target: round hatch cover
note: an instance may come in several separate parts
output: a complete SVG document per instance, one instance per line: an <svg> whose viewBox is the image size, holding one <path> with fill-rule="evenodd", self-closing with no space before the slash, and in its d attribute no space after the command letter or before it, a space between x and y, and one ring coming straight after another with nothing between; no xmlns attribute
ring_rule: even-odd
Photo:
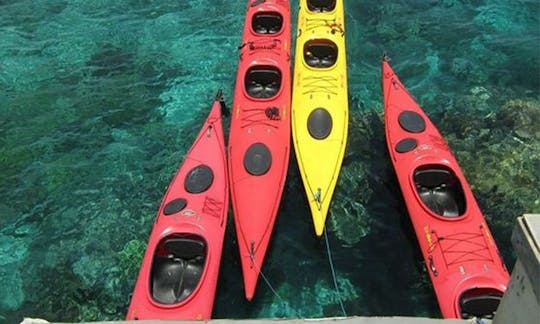
<svg viewBox="0 0 540 324"><path fill-rule="evenodd" d="M185 189L187 192L195 194L204 192L210 187L213 181L214 177L213 172L211 168L205 165L201 164L191 169L188 174L185 180Z"/></svg>
<svg viewBox="0 0 540 324"><path fill-rule="evenodd" d="M265 174L269 169L272 162L272 158L271 153L266 145L262 143L255 143L250 146L246 152L244 158L244 166L247 171L251 174L257 176Z"/></svg>
<svg viewBox="0 0 540 324"><path fill-rule="evenodd" d="M178 198L171 201L166 204L163 211L164 215L168 216L179 212L184 209L187 205L187 201L182 198Z"/></svg>
<svg viewBox="0 0 540 324"><path fill-rule="evenodd" d="M405 153L415 149L417 147L418 143L416 139L412 138L405 138L398 142L395 146L395 148L396 152L401 153Z"/></svg>
<svg viewBox="0 0 540 324"><path fill-rule="evenodd" d="M424 131L426 127L425 121L421 115L413 111L404 111L399 114L398 120L401 127L408 132L413 133L420 133Z"/></svg>
<svg viewBox="0 0 540 324"><path fill-rule="evenodd" d="M324 139L329 136L332 129L332 118L329 112L324 108L317 108L311 112L308 118L308 130L311 136L316 139L320 140Z"/></svg>

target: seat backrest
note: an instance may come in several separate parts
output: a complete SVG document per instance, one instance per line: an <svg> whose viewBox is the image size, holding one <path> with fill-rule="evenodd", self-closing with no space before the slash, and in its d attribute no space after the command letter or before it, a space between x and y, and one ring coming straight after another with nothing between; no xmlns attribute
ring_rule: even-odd
<svg viewBox="0 0 540 324"><path fill-rule="evenodd" d="M275 13L269 12L271 13L259 13L255 14L252 20L252 28L256 33L261 34L273 34L277 33L282 29L283 23L283 17L279 13Z"/></svg>
<svg viewBox="0 0 540 324"><path fill-rule="evenodd" d="M176 260L171 256L157 256L153 259L151 278L151 290L153 299L162 304L170 305L178 302L178 297L176 291L179 284L182 280L184 269L184 264L178 260Z"/></svg>
<svg viewBox="0 0 540 324"><path fill-rule="evenodd" d="M456 217L460 216L459 207L454 195L453 191L448 188L437 188L433 190L423 187L417 188L420 197L427 207L433 211L434 213L444 217L450 217L448 218Z"/></svg>
<svg viewBox="0 0 540 324"><path fill-rule="evenodd" d="M447 184L450 179L451 179L451 175L450 171L444 169L436 168L431 168L429 169L417 170L414 174L415 184L423 187L432 188L438 187L443 184Z"/></svg>
<svg viewBox="0 0 540 324"><path fill-rule="evenodd" d="M192 259L200 256L204 257L206 254L206 246L205 242L193 238L185 237L173 237L166 240L164 245L167 250L176 257L186 260Z"/></svg>
<svg viewBox="0 0 540 324"><path fill-rule="evenodd" d="M307 3L308 4L308 8L310 11L319 12L329 12L334 10L336 5L336 0L308 0Z"/></svg>
<svg viewBox="0 0 540 324"><path fill-rule="evenodd" d="M274 96L278 93L281 86L281 73L279 70L270 68L253 68L248 70L245 80L245 87L246 91L251 97L258 98L270 98Z"/></svg>
<svg viewBox="0 0 540 324"><path fill-rule="evenodd" d="M321 68L325 68L333 66L337 62L338 51L337 47L334 43L330 42L318 42L316 43L306 43L304 50L304 57L305 61L309 66L314 67Z"/></svg>
<svg viewBox="0 0 540 324"><path fill-rule="evenodd" d="M491 319L493 318L502 298L500 294L488 294L484 294L475 296L465 297L460 300L460 306L461 316L465 319L469 318L476 317Z"/></svg>

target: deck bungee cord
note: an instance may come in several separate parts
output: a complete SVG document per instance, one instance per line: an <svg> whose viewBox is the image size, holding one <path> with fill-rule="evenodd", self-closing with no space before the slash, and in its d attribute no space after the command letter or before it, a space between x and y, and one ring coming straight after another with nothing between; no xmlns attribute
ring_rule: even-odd
<svg viewBox="0 0 540 324"><path fill-rule="evenodd" d="M333 91L337 86L338 79L333 76L310 76L303 79L307 83L303 86L307 89L302 93L304 94L321 93L325 93L336 96L337 92Z"/></svg>
<svg viewBox="0 0 540 324"><path fill-rule="evenodd" d="M274 123L269 122L272 121L279 121L279 113L279 109L275 107L265 107L267 108L243 109L246 114L242 119L243 124L242 124L241 128L250 127L257 125L262 125L274 128L280 127ZM277 113L273 108L278 109Z"/></svg>
<svg viewBox="0 0 540 324"><path fill-rule="evenodd" d="M451 234L446 236L438 237L435 231L431 231L436 237L436 239L430 247L428 252L432 253L435 248L439 247L443 253L444 259L447 266L461 263L467 261L488 261L493 262L494 260L490 254L488 245L485 241L482 233L471 233L467 232ZM469 247L474 246L477 248L475 249L464 250L460 245L465 245ZM452 242L445 247L443 247L441 242ZM449 259L451 253L455 255L453 259ZM475 240L481 239L480 243L475 241Z"/></svg>

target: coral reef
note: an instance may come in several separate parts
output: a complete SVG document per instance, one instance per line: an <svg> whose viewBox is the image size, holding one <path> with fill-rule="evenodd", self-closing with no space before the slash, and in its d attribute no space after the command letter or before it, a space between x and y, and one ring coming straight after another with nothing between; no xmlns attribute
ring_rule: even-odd
<svg viewBox="0 0 540 324"><path fill-rule="evenodd" d="M281 285L277 290L277 296L276 294L271 302L265 303L257 317L264 318L292 318L321 317L340 316L341 310L339 304L340 298L344 305L360 297L353 285L347 278L337 276L339 293L335 288L332 283L324 280L318 280L313 287L305 287L298 293L295 288L287 284Z"/></svg>
<svg viewBox="0 0 540 324"><path fill-rule="evenodd" d="M494 226L495 236L509 267L513 266L514 260L509 239L516 217L527 212L540 212L540 190L540 177L536 171L540 162L540 135L535 122L540 119L540 101L533 99L511 99L501 105L499 109L486 109L487 101L479 100L474 95L464 97L458 101L457 106L447 110L441 122L442 129L460 164L482 208L489 223ZM486 92L475 90L471 92L481 96Z"/></svg>

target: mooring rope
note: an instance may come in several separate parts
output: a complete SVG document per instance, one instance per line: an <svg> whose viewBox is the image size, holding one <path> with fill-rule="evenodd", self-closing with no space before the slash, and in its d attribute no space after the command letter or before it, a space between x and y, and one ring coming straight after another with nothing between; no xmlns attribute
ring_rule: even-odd
<svg viewBox="0 0 540 324"><path fill-rule="evenodd" d="M337 296L342 312L345 317L347 317L347 316L339 290L337 280L336 274L335 272L330 249L329 242L326 230L326 226L324 229L324 233L325 239L328 258L332 274L334 284Z"/></svg>
<svg viewBox="0 0 540 324"><path fill-rule="evenodd" d="M274 288L267 277L266 276L263 272L261 268L256 265L258 264L255 263L253 255L252 254L248 256L250 257L252 262L252 266L256 268L259 272L260 275L263 279L266 284L272 292L280 301L282 305L286 305L286 301L282 298ZM298 313L293 309L291 308L296 316L300 318Z"/></svg>
<svg viewBox="0 0 540 324"><path fill-rule="evenodd" d="M283 303L285 303L285 301L277 292L273 287L268 279L260 269L259 271L260 275L268 286L275 296Z"/></svg>

